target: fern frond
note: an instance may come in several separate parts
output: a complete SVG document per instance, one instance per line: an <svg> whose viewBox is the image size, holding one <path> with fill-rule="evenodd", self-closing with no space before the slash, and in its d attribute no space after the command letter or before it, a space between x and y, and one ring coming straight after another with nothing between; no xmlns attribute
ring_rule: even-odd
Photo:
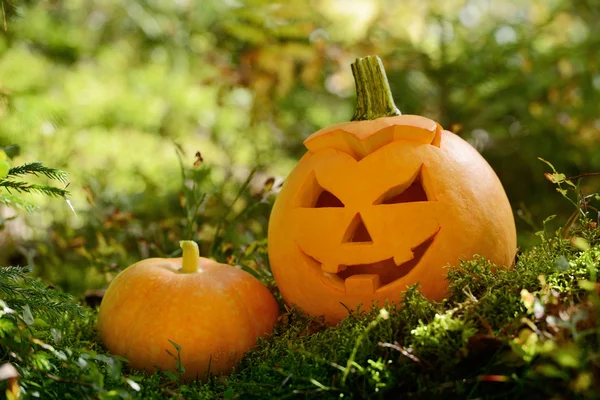
<svg viewBox="0 0 600 400"><path fill-rule="evenodd" d="M35 192L46 195L52 197L66 197L69 193L67 190L45 185L34 184L30 184L25 182L20 181L2 180L0 182L0 186L6 189L10 194L12 189L17 192L28 193Z"/></svg>
<svg viewBox="0 0 600 400"><path fill-rule="evenodd" d="M28 163L15 167L11 168L8 173L8 176L14 176L27 174L31 174L37 176L43 175L51 179L60 181L67 184L67 173L63 171L56 169L44 166L41 162L31 162L33 163Z"/></svg>
<svg viewBox="0 0 600 400"><path fill-rule="evenodd" d="M0 194L0 204L3 204L7 206L15 207L23 209L28 212L31 212L39 208L38 206L25 200L11 194Z"/></svg>
<svg viewBox="0 0 600 400"><path fill-rule="evenodd" d="M59 318L62 313L73 313L80 316L82 312L81 306L74 302L72 297L68 294L48 287L42 282L28 274L30 268L14 267L0 267L0 298L6 302L10 307L20 312L27 306L35 313L40 313L52 318Z"/></svg>

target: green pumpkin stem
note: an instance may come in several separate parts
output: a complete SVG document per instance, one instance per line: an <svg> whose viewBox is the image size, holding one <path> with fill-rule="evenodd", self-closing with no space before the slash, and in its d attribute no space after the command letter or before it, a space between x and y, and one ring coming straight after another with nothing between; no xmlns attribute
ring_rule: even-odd
<svg viewBox="0 0 600 400"><path fill-rule="evenodd" d="M182 265L181 272L186 273L193 273L198 272L200 266L199 259L199 248L196 242L189 240L180 240L180 246L183 250L182 261Z"/></svg>
<svg viewBox="0 0 600 400"><path fill-rule="evenodd" d="M395 105L387 77L381 59L377 56L369 56L357 59L351 66L356 85L357 99L357 106L351 121L372 120L383 117L388 117L401 115L401 113Z"/></svg>

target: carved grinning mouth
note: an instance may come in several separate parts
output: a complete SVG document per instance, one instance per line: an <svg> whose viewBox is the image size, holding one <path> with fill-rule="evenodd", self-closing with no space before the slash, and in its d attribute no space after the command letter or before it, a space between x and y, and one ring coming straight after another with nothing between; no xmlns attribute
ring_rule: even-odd
<svg viewBox="0 0 600 400"><path fill-rule="evenodd" d="M439 232L439 228L434 234L418 245L411 249L413 253L413 258L399 265L394 262L394 256L374 263L351 265L341 265L338 273L333 273L325 271L322 263L310 255L300 248L301 252L311 269L322 277L324 282L339 290L344 291L348 294L369 294L404 277L417 266L434 241Z"/></svg>

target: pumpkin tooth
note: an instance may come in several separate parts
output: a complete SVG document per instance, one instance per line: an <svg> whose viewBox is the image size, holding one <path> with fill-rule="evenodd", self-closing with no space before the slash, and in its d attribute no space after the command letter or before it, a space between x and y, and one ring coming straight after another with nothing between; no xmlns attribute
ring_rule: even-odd
<svg viewBox="0 0 600 400"><path fill-rule="evenodd" d="M414 254L411 250L410 254L407 254L397 255L393 257L393 261L397 267L413 259L414 258Z"/></svg>
<svg viewBox="0 0 600 400"><path fill-rule="evenodd" d="M323 263L321 267L321 268L323 272L331 273L335 274L347 268L344 266L337 264L327 263Z"/></svg>
<svg viewBox="0 0 600 400"><path fill-rule="evenodd" d="M375 292L381 285L381 280L379 275L375 274L362 274L360 275L354 275L349 277L345 279L346 294L353 294L360 295L371 294Z"/></svg>

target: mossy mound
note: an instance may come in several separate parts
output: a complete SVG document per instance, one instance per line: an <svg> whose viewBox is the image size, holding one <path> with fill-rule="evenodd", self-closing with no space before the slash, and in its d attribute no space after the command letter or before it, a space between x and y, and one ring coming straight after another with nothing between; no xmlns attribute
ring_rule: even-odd
<svg viewBox="0 0 600 400"><path fill-rule="evenodd" d="M236 372L228 377L215 377L207 382L182 383L172 372L144 376L128 369L125 361L108 355L98 341L95 330L96 311L75 304L63 294L40 284L18 269L3 268L0 289L6 302L0 321L0 334L3 360L15 366L20 376L3 380L3 388L10 397L19 392L24 398L183 398L187 399L354 398L374 398L569 399L598 398L600 389L600 328L596 319L600 309L600 287L597 276L600 257L600 230L592 223L584 223L587 228L572 232L571 239L541 237L540 244L519 255L513 268L494 267L481 258L448 270L450 295L443 303L433 303L422 297L416 286L407 291L402 307L378 307L353 314L335 327L327 327L319 318L310 318L294 310L286 312L272 337L262 341L243 361Z"/></svg>

